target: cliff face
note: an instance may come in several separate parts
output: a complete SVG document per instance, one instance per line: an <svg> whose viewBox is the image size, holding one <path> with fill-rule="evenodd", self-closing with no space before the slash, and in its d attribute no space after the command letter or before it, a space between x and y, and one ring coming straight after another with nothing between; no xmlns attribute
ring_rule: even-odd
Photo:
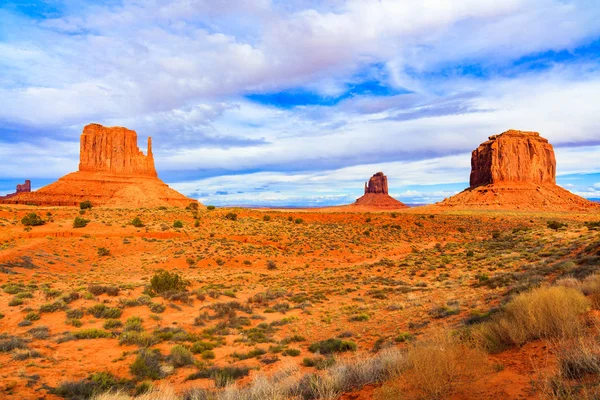
<svg viewBox="0 0 600 400"><path fill-rule="evenodd" d="M378 172L370 178L369 183L365 183L365 190L364 194L372 193L375 194L388 194L388 182L386 177L383 172Z"/></svg>
<svg viewBox="0 0 600 400"><path fill-rule="evenodd" d="M481 144L477 149L472 152L471 164L470 187L472 188L483 185L516 182L525 182L537 184L555 184L556 162L553 147L546 139L540 137L539 133L514 130L510 130L499 135L490 136L488 141Z"/></svg>
<svg viewBox="0 0 600 400"><path fill-rule="evenodd" d="M90 124L84 127L80 143L80 161L79 170L89 172L107 172L119 174L157 177L152 151L151 137L148 140L147 156L143 154L137 146L137 135L135 131L120 127L107 127L97 124Z"/></svg>

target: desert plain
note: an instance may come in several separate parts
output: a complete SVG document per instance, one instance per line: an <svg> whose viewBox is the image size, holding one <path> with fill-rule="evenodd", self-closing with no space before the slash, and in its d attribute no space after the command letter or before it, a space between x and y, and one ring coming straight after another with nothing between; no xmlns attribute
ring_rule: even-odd
<svg viewBox="0 0 600 400"><path fill-rule="evenodd" d="M53 207L16 205L0 205L0 388L3 398L85 398L102 393L120 391L123 396L159 389L173 396L202 396L251 387L260 379L279 386L283 378L305 388L298 398L388 399L399 398L544 398L559 383L574 393L596 392L598 372L584 369L571 376L564 369L565 352L580 342L597 358L598 344L585 341L597 335L600 280L595 274L600 260L599 212L527 212L486 210L448 210L432 206L392 211L262 210L204 207L191 204L188 208L160 207L154 209ZM582 305L573 319L562 314L559 322L579 325L551 333L525 334L507 341L474 334L478 326L501 319L511 301L540 287L576 291ZM389 373L381 371L368 378L359 377L344 386L327 388L323 376L332 378L336 366L361 363L381 357L387 351ZM46 222L41 226L23 227L22 218L34 212ZM87 220L84 227L74 227L75 218Z"/></svg>

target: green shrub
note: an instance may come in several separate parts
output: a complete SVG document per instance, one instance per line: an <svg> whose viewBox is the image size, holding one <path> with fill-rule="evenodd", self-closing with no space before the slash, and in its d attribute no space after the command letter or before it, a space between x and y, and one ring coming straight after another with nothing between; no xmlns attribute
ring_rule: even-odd
<svg viewBox="0 0 600 400"><path fill-rule="evenodd" d="M199 208L199 204L197 202L193 202L186 206L187 211L188 210L190 210L197 211Z"/></svg>
<svg viewBox="0 0 600 400"><path fill-rule="evenodd" d="M150 282L150 287L153 292L160 294L170 291L177 291L184 290L188 284L183 279L178 273L172 272L162 270L156 273L155 273Z"/></svg>
<svg viewBox="0 0 600 400"><path fill-rule="evenodd" d="M191 349L192 353L197 354L212 350L217 347L217 345L213 343L204 341L198 341L193 343Z"/></svg>
<svg viewBox="0 0 600 400"><path fill-rule="evenodd" d="M176 345L171 348L170 355L170 359L172 363L176 368L180 367L194 364L195 360L193 355L191 351L185 347L181 345Z"/></svg>
<svg viewBox="0 0 600 400"><path fill-rule="evenodd" d="M361 313L350 318L351 321L355 321L360 322L367 321L371 318L370 317L369 315L365 313Z"/></svg>
<svg viewBox="0 0 600 400"><path fill-rule="evenodd" d="M271 260L268 260L267 263L267 269L270 270L276 270L277 268L277 266L275 262Z"/></svg>
<svg viewBox="0 0 600 400"><path fill-rule="evenodd" d="M109 295L110 296L116 296L118 295L120 290L119 287L110 285L91 285L88 287L88 291L93 294L93 295L98 296L105 293Z"/></svg>
<svg viewBox="0 0 600 400"><path fill-rule="evenodd" d="M132 331L139 332L143 331L143 327L142 325L143 321L140 317L136 316L131 316L133 317L128 318L125 324L124 329L126 331Z"/></svg>
<svg viewBox="0 0 600 400"><path fill-rule="evenodd" d="M119 340L119 345L136 345L140 347L149 347L159 342L159 339L153 335L147 332L125 331L120 335Z"/></svg>
<svg viewBox="0 0 600 400"><path fill-rule="evenodd" d="M230 212L225 215L225 218L229 220L236 221L237 219L237 214L232 212Z"/></svg>
<svg viewBox="0 0 600 400"><path fill-rule="evenodd" d="M26 320L32 321L36 321L40 319L40 314L36 312L32 311L33 312L29 312L25 317Z"/></svg>
<svg viewBox="0 0 600 400"><path fill-rule="evenodd" d="M286 356L290 356L295 357L299 355L300 355L301 351L298 349L292 348L288 348L290 349L285 349L282 354Z"/></svg>
<svg viewBox="0 0 600 400"><path fill-rule="evenodd" d="M215 206L211 205L208 205L207 207L207 211L208 210L210 211L215 210Z"/></svg>
<svg viewBox="0 0 600 400"><path fill-rule="evenodd" d="M264 215L263 217L263 221L268 222L271 220L271 216L267 215Z"/></svg>
<svg viewBox="0 0 600 400"><path fill-rule="evenodd" d="M354 351L358 348L355 342L349 341L345 341L335 338L331 338L326 340L318 342L312 343L309 347L309 351L314 352L318 352L324 355L340 352Z"/></svg>
<svg viewBox="0 0 600 400"><path fill-rule="evenodd" d="M73 337L77 338L78 339L89 339L108 338L113 337L111 333L106 331L97 329L95 328L90 328L92 329L87 329L76 331L72 333Z"/></svg>
<svg viewBox="0 0 600 400"><path fill-rule="evenodd" d="M123 326L123 324L120 320L116 319L109 319L103 324L103 328L108 330L118 328Z"/></svg>
<svg viewBox="0 0 600 400"><path fill-rule="evenodd" d="M97 249L97 253L99 257L103 257L108 256L111 254L110 250L104 247L100 247Z"/></svg>
<svg viewBox="0 0 600 400"><path fill-rule="evenodd" d="M183 222L178 220L177 220L173 223L173 227L176 228L183 228Z"/></svg>
<svg viewBox="0 0 600 400"><path fill-rule="evenodd" d="M97 318L112 319L118 318L122 315L122 310L118 308L114 308L108 307L104 304L100 303L88 308L87 312Z"/></svg>
<svg viewBox="0 0 600 400"><path fill-rule="evenodd" d="M80 206L79 204L81 210L91 209L92 208L92 204L91 201L87 200L82 202L81 201Z"/></svg>
<svg viewBox="0 0 600 400"><path fill-rule="evenodd" d="M59 310L63 310L66 308L66 304L61 300L60 300L53 303L47 303L40 306L39 312L42 313L50 313L55 312Z"/></svg>
<svg viewBox="0 0 600 400"><path fill-rule="evenodd" d="M82 228L86 226L90 221L86 219L80 217L76 217L73 223L73 228Z"/></svg>
<svg viewBox="0 0 600 400"><path fill-rule="evenodd" d="M144 226L144 224L143 223L139 217L135 217L131 222L131 226L132 225L135 227L140 228Z"/></svg>
<svg viewBox="0 0 600 400"><path fill-rule="evenodd" d="M40 218L36 213L30 213L28 214L22 218L21 223L26 226L38 226L42 225L46 222Z"/></svg>
<svg viewBox="0 0 600 400"><path fill-rule="evenodd" d="M567 224L559 222L555 220L548 220L547 223L548 228L555 230L557 230L563 227L566 227L567 225Z"/></svg>
<svg viewBox="0 0 600 400"><path fill-rule="evenodd" d="M154 350L142 349L139 352L134 362L130 367L131 373L139 379L146 379L146 378L154 380L160 379L162 375L160 362L161 364L162 357L159 351L155 349Z"/></svg>
<svg viewBox="0 0 600 400"><path fill-rule="evenodd" d="M82 318L84 313L83 310L79 309L70 309L66 311L66 314L67 318L73 318L78 319Z"/></svg>
<svg viewBox="0 0 600 400"><path fill-rule="evenodd" d="M246 367L210 367L199 371L188 376L185 380L204 379L209 378L213 379L216 387L222 388L227 386L239 379L249 375L250 368Z"/></svg>
<svg viewBox="0 0 600 400"><path fill-rule="evenodd" d="M12 306L10 307L22 305L24 303L22 299L15 297L9 301L8 306Z"/></svg>

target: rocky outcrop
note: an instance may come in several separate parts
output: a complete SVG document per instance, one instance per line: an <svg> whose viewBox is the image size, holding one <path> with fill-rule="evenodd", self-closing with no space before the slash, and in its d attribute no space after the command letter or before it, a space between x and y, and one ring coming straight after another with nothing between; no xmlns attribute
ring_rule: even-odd
<svg viewBox="0 0 600 400"><path fill-rule="evenodd" d="M16 193L26 193L31 192L31 181L26 179L24 184L17 184L16 189Z"/></svg>
<svg viewBox="0 0 600 400"><path fill-rule="evenodd" d="M498 135L490 136L489 139L472 152L471 163L470 187L454 196L448 198L437 205L462 209L482 209L548 211L559 211L597 209L599 205L574 194L556 184L556 163L553 146L536 132L510 130Z"/></svg>
<svg viewBox="0 0 600 400"><path fill-rule="evenodd" d="M4 199L8 199L13 197L20 193L27 193L31 192L31 181L26 179L24 184L17 184L16 187L16 192L8 194L4 196L0 196L0 200Z"/></svg>
<svg viewBox="0 0 600 400"><path fill-rule="evenodd" d="M363 196L358 199L352 206L356 206L371 209L396 209L407 208L408 206L388 195L388 181L383 172L376 172L365 185L365 191Z"/></svg>
<svg viewBox="0 0 600 400"><path fill-rule="evenodd" d="M157 177L154 163L151 138L148 138L147 156L137 147L137 135L135 131L120 127L107 127L97 124L90 124L85 126L80 141L80 158L79 171L96 172L108 172L116 174L147 176Z"/></svg>
<svg viewBox="0 0 600 400"><path fill-rule="evenodd" d="M536 132L510 130L498 135L490 136L489 139L472 152L471 164L470 187L472 188L483 185L503 183L524 182L543 185L548 184L555 184L556 162L553 148L547 139L543 138Z"/></svg>
<svg viewBox="0 0 600 400"><path fill-rule="evenodd" d="M153 207L170 205L175 206L186 206L195 201L175 191L158 178L154 164L151 138L148 139L148 148L146 156L138 149L136 132L122 127L109 128L96 124L90 124L85 127L81 136L80 170L59 179L51 184L31 193L18 193L13 197L1 201L10 204L27 204L61 206L79 205L82 201L89 200L95 206L101 205L119 207Z"/></svg>
<svg viewBox="0 0 600 400"><path fill-rule="evenodd" d="M388 182L386 177L383 172L378 172L373 175L367 183L365 183L365 189L364 194L372 193L375 194L388 194Z"/></svg>

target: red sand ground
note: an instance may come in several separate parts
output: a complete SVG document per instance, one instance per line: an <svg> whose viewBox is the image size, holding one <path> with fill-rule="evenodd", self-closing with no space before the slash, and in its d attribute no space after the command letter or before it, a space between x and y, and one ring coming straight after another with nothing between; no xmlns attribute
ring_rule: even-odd
<svg viewBox="0 0 600 400"><path fill-rule="evenodd" d="M51 335L46 339L33 339L27 346L40 352L42 357L14 360L11 352L0 353L0 397L5 399L56 398L47 391L64 381L82 379L94 372L107 371L128 379L137 346L119 345L117 338L56 342L64 333L93 328L102 329L105 320L83 315L81 329L67 324L65 311L44 313L30 326L18 326L26 314L73 291L81 296L66 307L85 309L99 303L122 308L121 301L137 299L156 270L176 271L191 283L189 290L204 293L202 300L191 294L189 303L155 297L151 301L165 305L165 312L155 314L145 305L123 308L122 323L130 316L142 316L147 332L160 327L179 327L198 334L222 320L207 320L205 326L197 326L193 321L213 304L235 301L245 305L255 294L280 291L286 294L263 305L252 304L254 319L240 330L233 328L208 364L256 366L251 375L275 371L288 361L300 365L304 357L312 357L307 345L350 331L360 350L369 352L378 340L390 341L403 331L425 338L433 329L458 329L469 314L498 305L506 289L477 286L478 276L526 269L556 250L582 251L598 234L587 231L582 222L600 219L600 213L447 212L431 206L396 212L350 212L302 210L291 211L226 209L192 211L174 208L154 209L93 209L82 216L92 221L85 228L75 229L71 224L80 211L75 208L0 206L0 285L19 283L36 285L21 305L8 306L14 296L0 290L0 332L28 339L31 327L48 326ZM542 342L536 342L488 358L490 365L501 363L504 367L459 390L456 398L539 398L539 394L531 390L531 376L541 368L552 368L552 358ZM267 350L275 343L243 344L244 329L287 319L272 335L275 342L291 335L301 335L307 340L289 345L302 351L298 357L269 354L279 360L269 366L256 359L237 361L231 356L234 351L245 353L257 347ZM493 230L508 235L522 235L516 243L538 248L539 254L522 247L497 253L490 244ZM182 367L162 380L178 389L210 384L208 380L184 380L196 367ZM86 289L93 284L119 285L119 296L90 296ZM461 313L440 319L431 317L432 308L458 302ZM49 222L27 230L19 221L28 212L36 212ZM344 395L345 399L371 399L375 388L369 386L357 393ZM557 232L546 227L548 218L568 222L569 229ZM166 341L155 346L165 355L176 342ZM280 302L290 304L290 311L271 312ZM129 222L138 215L146 226L133 228ZM35 267L30 269L18 264L27 256ZM369 319L355 322L354 315L367 314ZM183 221L183 229L172 228L175 220ZM107 248L111 255L99 256L98 249ZM476 252L473 258L464 257L468 248ZM512 233L514 228L527 228L526 233ZM227 219L227 213L236 213L237 220ZM267 268L268 261L274 261L276 269Z"/></svg>

